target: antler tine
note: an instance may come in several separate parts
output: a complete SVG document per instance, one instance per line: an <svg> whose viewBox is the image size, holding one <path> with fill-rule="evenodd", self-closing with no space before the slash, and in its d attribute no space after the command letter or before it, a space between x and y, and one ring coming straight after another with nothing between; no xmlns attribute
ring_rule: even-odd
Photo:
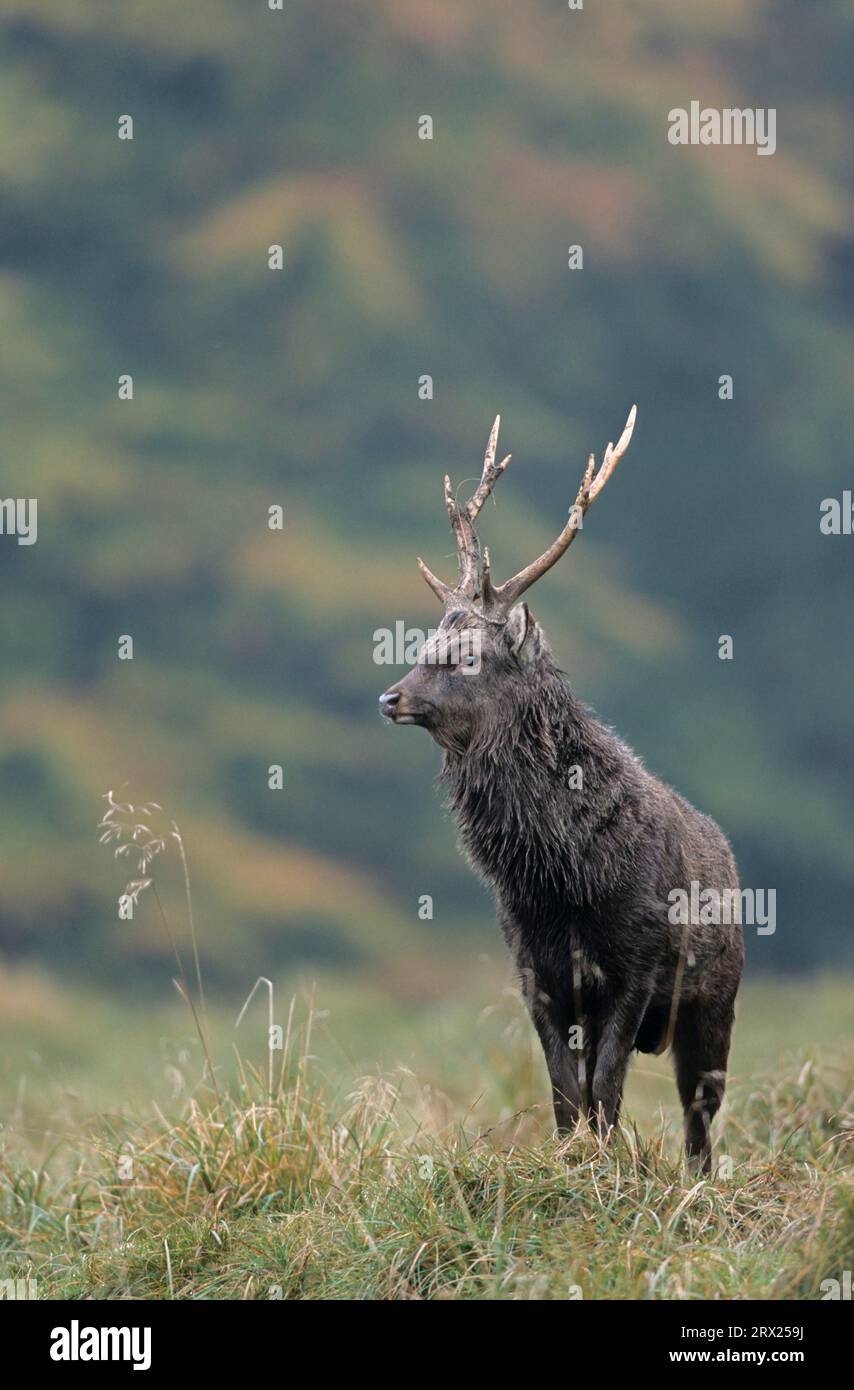
<svg viewBox="0 0 854 1390"><path fill-rule="evenodd" d="M417 562L420 571L423 577L431 589L441 602L446 603L450 597L452 592L451 588L436 576L432 572L419 556Z"/></svg>
<svg viewBox="0 0 854 1390"><path fill-rule="evenodd" d="M485 501L491 493L498 478L510 462L512 455L508 455L496 465L495 459L500 422L500 414L495 417L486 448L481 478L477 487L465 509L469 521L474 523Z"/></svg>
<svg viewBox="0 0 854 1390"><path fill-rule="evenodd" d="M495 593L491 578L490 556L488 547L484 547L482 560L481 575L481 598L484 609L494 603Z"/></svg>
<svg viewBox="0 0 854 1390"><path fill-rule="evenodd" d="M508 605L514 602L561 558L577 534L586 511L606 485L629 446L635 424L637 408L633 405L616 448L609 443L597 474L594 454L589 455L587 467L566 524L558 537L540 557L503 584L492 589L493 600Z"/></svg>
<svg viewBox="0 0 854 1390"><path fill-rule="evenodd" d="M630 410L625 427L615 449L611 442L606 449L602 464L596 477L593 481L590 491L590 503L597 497L607 483L627 450L631 440L636 420L637 408L634 404Z"/></svg>

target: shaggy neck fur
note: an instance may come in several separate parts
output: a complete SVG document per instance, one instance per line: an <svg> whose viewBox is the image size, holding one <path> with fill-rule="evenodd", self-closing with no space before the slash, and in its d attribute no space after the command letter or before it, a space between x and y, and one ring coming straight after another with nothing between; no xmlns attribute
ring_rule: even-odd
<svg viewBox="0 0 854 1390"><path fill-rule="evenodd" d="M524 918L563 913L571 902L584 912L616 887L630 864L632 844L626 841L626 812L640 795L647 774L630 750L575 697L549 654L544 652L534 667L519 672L519 679L502 685L501 707L491 709L489 724L479 729L465 750L446 749L441 781L460 826L462 842L474 866L496 889L506 906ZM613 835L620 821L621 854L614 854ZM573 784L581 768L582 787Z"/></svg>

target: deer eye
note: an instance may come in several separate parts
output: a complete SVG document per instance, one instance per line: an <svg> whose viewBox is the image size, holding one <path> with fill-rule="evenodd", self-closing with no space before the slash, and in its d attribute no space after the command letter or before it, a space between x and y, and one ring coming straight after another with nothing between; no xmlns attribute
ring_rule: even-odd
<svg viewBox="0 0 854 1390"><path fill-rule="evenodd" d="M450 661L447 668L450 674L457 672L462 668L471 668L477 666L477 659L473 654L469 653L460 657L459 661Z"/></svg>

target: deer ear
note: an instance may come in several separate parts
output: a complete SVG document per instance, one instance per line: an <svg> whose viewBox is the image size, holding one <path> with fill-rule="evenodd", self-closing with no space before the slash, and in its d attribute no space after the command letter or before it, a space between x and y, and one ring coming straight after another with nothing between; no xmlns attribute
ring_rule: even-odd
<svg viewBox="0 0 854 1390"><path fill-rule="evenodd" d="M505 633L507 642L513 655L523 660L526 654L525 649L529 646L536 629L536 624L530 613L527 603L523 601L515 605L509 612L505 628Z"/></svg>

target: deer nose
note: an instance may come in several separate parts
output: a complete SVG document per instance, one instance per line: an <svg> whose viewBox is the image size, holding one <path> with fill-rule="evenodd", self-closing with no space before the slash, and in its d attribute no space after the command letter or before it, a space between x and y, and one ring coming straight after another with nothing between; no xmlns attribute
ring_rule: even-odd
<svg viewBox="0 0 854 1390"><path fill-rule="evenodd" d="M379 706L381 714L388 717L392 716L400 700L400 692L395 690L389 690L380 695L379 700Z"/></svg>

